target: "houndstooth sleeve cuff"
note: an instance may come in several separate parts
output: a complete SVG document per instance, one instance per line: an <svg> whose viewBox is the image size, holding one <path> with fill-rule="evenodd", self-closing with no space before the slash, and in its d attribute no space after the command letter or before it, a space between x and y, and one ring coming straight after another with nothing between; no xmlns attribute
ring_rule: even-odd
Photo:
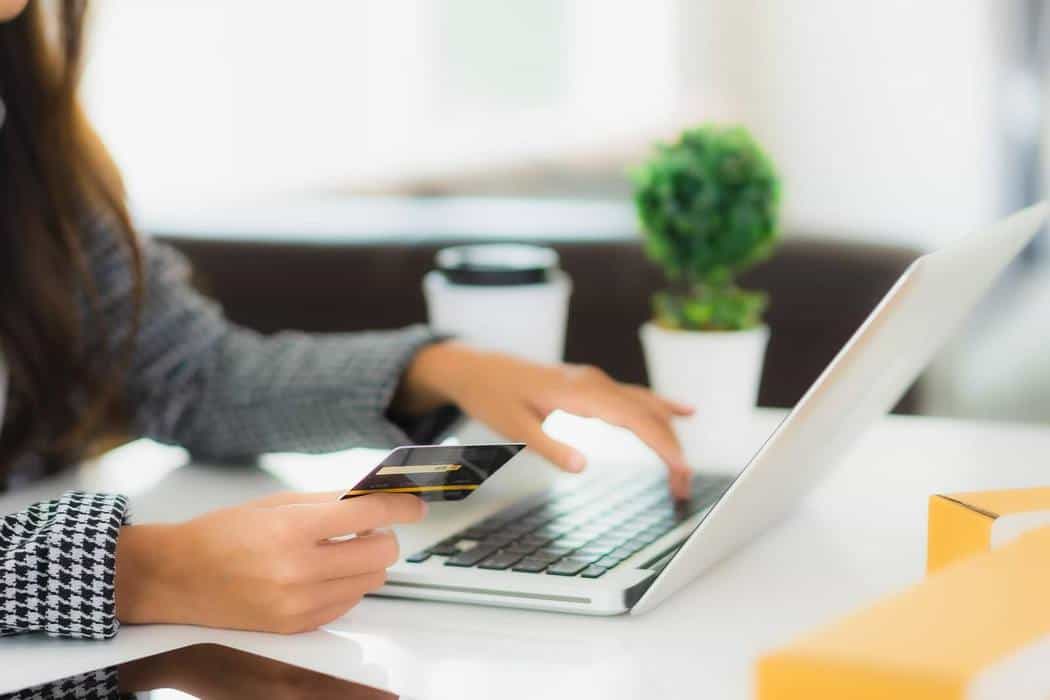
<svg viewBox="0 0 1050 700"><path fill-rule="evenodd" d="M119 626L115 609L115 559L117 538L121 527L128 521L128 503L124 496L70 492L56 500L37 503L20 512L0 517L0 636L40 630L51 636L87 639L108 639L115 635Z"/></svg>
<svg viewBox="0 0 1050 700"><path fill-rule="evenodd" d="M135 698L134 694L120 692L117 667L109 667L104 669L76 675L71 677L18 691L8 695L0 696L0 700L113 700L117 698Z"/></svg>

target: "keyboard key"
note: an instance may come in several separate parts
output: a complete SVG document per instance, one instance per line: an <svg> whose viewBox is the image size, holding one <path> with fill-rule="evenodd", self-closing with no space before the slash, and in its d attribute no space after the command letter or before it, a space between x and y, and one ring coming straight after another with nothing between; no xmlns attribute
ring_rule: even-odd
<svg viewBox="0 0 1050 700"><path fill-rule="evenodd" d="M577 512L571 512L559 517L555 524L566 524L574 527L578 527L586 523L593 518L596 514L585 511L579 511Z"/></svg>
<svg viewBox="0 0 1050 700"><path fill-rule="evenodd" d="M661 524L660 526L652 526L643 531L642 535L649 537L653 537L653 539L657 539L667 532L670 528Z"/></svg>
<svg viewBox="0 0 1050 700"><path fill-rule="evenodd" d="M420 563L425 561L430 558L431 552L424 550L410 555L405 558L405 561L409 563Z"/></svg>
<svg viewBox="0 0 1050 700"><path fill-rule="evenodd" d="M549 525L545 525L530 532L530 535L547 538L549 540L554 540L562 537L566 535L568 531L564 530Z"/></svg>
<svg viewBox="0 0 1050 700"><path fill-rule="evenodd" d="M569 548L551 545L540 549L535 554L539 556L551 556L555 558L559 558L568 555L572 550Z"/></svg>
<svg viewBox="0 0 1050 700"><path fill-rule="evenodd" d="M584 578L597 578L606 573L607 569L601 566L591 565L582 571L581 576Z"/></svg>
<svg viewBox="0 0 1050 700"><path fill-rule="evenodd" d="M556 500L548 506L555 515L560 515L572 512L578 509L587 500L576 496L568 496Z"/></svg>
<svg viewBox="0 0 1050 700"><path fill-rule="evenodd" d="M496 551L496 548L483 547L479 545L473 549L459 553L446 561L444 565L464 567L470 567L475 565Z"/></svg>
<svg viewBox="0 0 1050 700"><path fill-rule="evenodd" d="M587 524L573 531L574 534L585 535L593 538L602 534L609 530L611 524L594 525L596 524Z"/></svg>
<svg viewBox="0 0 1050 700"><path fill-rule="evenodd" d="M589 545L575 551L573 556L590 556L592 555L603 556L613 550L607 547L603 547L589 546Z"/></svg>
<svg viewBox="0 0 1050 700"><path fill-rule="evenodd" d="M625 559L633 555L636 550L629 548L625 547L621 547L609 553L612 556L616 556L622 559Z"/></svg>
<svg viewBox="0 0 1050 700"><path fill-rule="evenodd" d="M524 516L535 509L535 504L527 500L523 500L515 503L490 517L490 520L504 524Z"/></svg>
<svg viewBox="0 0 1050 700"><path fill-rule="evenodd" d="M544 546L552 542L554 538L550 536L538 535L534 533L526 534L518 540L519 543L525 545L533 545L537 548Z"/></svg>
<svg viewBox="0 0 1050 700"><path fill-rule="evenodd" d="M552 528L546 525L531 532L530 535L532 536L545 538L551 541L558 539L568 534L567 532L555 531L558 528Z"/></svg>
<svg viewBox="0 0 1050 700"><path fill-rule="evenodd" d="M590 561L581 560L571 557L567 557L551 565L547 570L548 574L556 575L571 576L575 575L590 565Z"/></svg>
<svg viewBox="0 0 1050 700"><path fill-rule="evenodd" d="M465 539L480 540L492 533L497 529L494 527L484 527L480 525L474 525L462 531L459 536Z"/></svg>
<svg viewBox="0 0 1050 700"><path fill-rule="evenodd" d="M525 543L519 540L511 543L504 548L504 551L513 552L523 555L529 555L536 551L539 547Z"/></svg>
<svg viewBox="0 0 1050 700"><path fill-rule="evenodd" d="M523 558L523 554L505 551L501 551L483 560L477 567L483 569L501 570L509 568Z"/></svg>
<svg viewBox="0 0 1050 700"><path fill-rule="evenodd" d="M514 571L522 572L537 573L546 569L550 562L545 560L528 557L523 559L513 566Z"/></svg>
<svg viewBox="0 0 1050 700"><path fill-rule="evenodd" d="M559 515L559 511L555 508L553 506L545 505L531 512L529 516L534 518L541 519L548 521L555 519Z"/></svg>
<svg viewBox="0 0 1050 700"><path fill-rule="evenodd" d="M458 554L462 551L461 547L457 546L459 541L458 537L453 537L440 542L428 548L428 552L433 555L449 556Z"/></svg>
<svg viewBox="0 0 1050 700"><path fill-rule="evenodd" d="M501 530L501 534L513 535L515 537L519 537L531 531L535 527L530 525L523 525L520 523L514 523L507 526Z"/></svg>
<svg viewBox="0 0 1050 700"><path fill-rule="evenodd" d="M650 544L657 539L658 539L659 535L651 534L647 532L643 532L643 533L635 537L634 539L642 542L644 547Z"/></svg>
<svg viewBox="0 0 1050 700"><path fill-rule="evenodd" d="M502 531L488 536L482 540L479 545L480 546L495 548L503 547L516 539L517 535L504 534Z"/></svg>
<svg viewBox="0 0 1050 700"><path fill-rule="evenodd" d="M618 557L609 556L605 556L595 562L595 565L600 566L606 568L611 568L619 564L624 560Z"/></svg>
<svg viewBox="0 0 1050 700"><path fill-rule="evenodd" d="M527 557L539 561L543 561L549 564L553 563L559 559L564 557L561 556L545 555L538 552L532 554Z"/></svg>

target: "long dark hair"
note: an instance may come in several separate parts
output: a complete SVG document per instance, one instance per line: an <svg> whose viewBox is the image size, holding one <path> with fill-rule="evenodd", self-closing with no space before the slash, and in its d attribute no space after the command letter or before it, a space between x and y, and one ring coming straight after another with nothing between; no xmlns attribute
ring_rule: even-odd
<svg viewBox="0 0 1050 700"><path fill-rule="evenodd" d="M82 53L85 0L44 3L37 0L12 22L0 23L0 96L6 108L6 118L0 128L0 345L10 378L8 417L0 433L0 477L20 457L30 452L54 460L75 457L119 406L119 375L134 335L123 340L109 358L85 357L81 336L84 301L90 309L97 292L86 262L83 222L103 216L126 244L129 265L135 270L137 300L141 290L141 266L119 176L80 109L76 95Z"/></svg>

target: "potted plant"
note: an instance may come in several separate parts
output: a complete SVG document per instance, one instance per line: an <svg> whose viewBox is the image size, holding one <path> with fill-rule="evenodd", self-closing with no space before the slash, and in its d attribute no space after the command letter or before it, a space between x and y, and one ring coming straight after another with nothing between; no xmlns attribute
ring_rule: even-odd
<svg viewBox="0 0 1050 700"><path fill-rule="evenodd" d="M741 289L734 281L740 272L770 255L778 235L779 181L771 162L746 129L738 126L704 126L683 132L675 143L658 145L652 158L633 173L636 204L648 257L663 268L669 286L652 296L653 319L640 330L650 381L656 392L697 407L696 415L675 425L687 456L695 466L747 457L741 451L752 444L746 434L755 405L769 332L762 319L768 300L763 292Z"/></svg>

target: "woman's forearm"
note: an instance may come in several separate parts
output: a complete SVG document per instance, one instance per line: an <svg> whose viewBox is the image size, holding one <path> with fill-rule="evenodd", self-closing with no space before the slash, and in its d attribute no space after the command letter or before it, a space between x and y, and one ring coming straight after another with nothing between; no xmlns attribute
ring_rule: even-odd
<svg viewBox="0 0 1050 700"><path fill-rule="evenodd" d="M186 260L170 247L144 239L142 245L145 292L138 339L126 375L126 404L134 434L184 446L200 458L240 458L275 451L324 452L356 446L386 447L412 441L403 426L390 419L391 401L413 356L439 339L425 327L415 326L396 330L338 334L309 334L292 332L262 335L226 320L218 306L191 287ZM125 252L112 233L101 227L87 235L90 262L101 297L96 304L85 303L86 352L91 357L107 358L113 339L130 329L134 306Z"/></svg>
<svg viewBox="0 0 1050 700"><path fill-rule="evenodd" d="M177 577L173 569L177 570L182 555L176 525L133 525L122 528L116 551L115 588L115 606L117 618L125 623L174 622L184 618L185 601L177 595Z"/></svg>

